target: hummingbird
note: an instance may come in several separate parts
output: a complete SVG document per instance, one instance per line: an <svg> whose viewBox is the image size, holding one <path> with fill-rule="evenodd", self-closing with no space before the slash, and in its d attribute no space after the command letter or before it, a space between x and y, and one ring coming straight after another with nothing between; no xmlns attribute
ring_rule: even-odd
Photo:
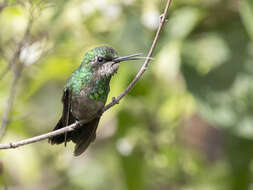
<svg viewBox="0 0 253 190"><path fill-rule="evenodd" d="M80 66L74 71L68 79L63 91L62 99L63 107L62 115L60 119L53 130L56 130L79 121L83 121L72 131L49 138L49 144L58 144L65 143L65 147L67 142L71 141L75 143L74 156L80 156L96 138L96 132L98 124L110 90L110 81L112 77L118 70L120 63L124 61L145 59L145 57L139 57L140 54L134 54L120 57L116 51L113 48L105 46L100 46L89 51L85 54Z"/></svg>

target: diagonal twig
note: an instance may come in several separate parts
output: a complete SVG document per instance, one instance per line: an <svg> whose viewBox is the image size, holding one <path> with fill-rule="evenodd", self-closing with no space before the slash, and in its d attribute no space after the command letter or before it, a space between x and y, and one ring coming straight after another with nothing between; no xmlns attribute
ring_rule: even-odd
<svg viewBox="0 0 253 190"><path fill-rule="evenodd" d="M17 46L18 46L14 53L13 54L12 58L7 66L4 70L0 75L0 80L7 74L16 63L20 54L22 48L27 40L28 37L30 33L32 22L33 24L33 17L31 16L29 20L28 25L27 24L26 30L23 37L20 41Z"/></svg>
<svg viewBox="0 0 253 190"><path fill-rule="evenodd" d="M102 113L106 111L112 107L120 101L134 86L141 77L146 70L150 60L149 57L151 57L158 41L161 31L166 21L167 13L168 15L168 10L170 6L171 0L168 0L163 14L162 15L159 26L157 30L156 34L149 52L147 58L143 64L140 70L137 74L136 76L126 89L116 98L113 98L112 102L105 106L102 112ZM62 134L66 132L72 131L83 121L80 121L60 129L47 133L37 136L19 141L15 142L12 142L4 144L0 144L0 149L6 149L15 148L28 144L44 140L57 135Z"/></svg>
<svg viewBox="0 0 253 190"><path fill-rule="evenodd" d="M70 125L60 129L53 131L49 133L44 134L30 138L16 142L13 142L4 144L0 144L0 149L6 149L13 148L17 148L17 147L32 143L40 141L48 138L54 136L68 132L73 131L76 127L78 123L74 123Z"/></svg>
<svg viewBox="0 0 253 190"><path fill-rule="evenodd" d="M17 85L23 69L23 63L19 62L19 65L18 62L19 56L22 48L28 39L33 21L33 16L31 15L25 32L23 37L19 43L18 42L18 46L15 52L14 52L11 60L4 72L0 74L0 79L5 76L6 73L12 68L13 68L13 73L14 75L13 80L10 91L9 96L6 107L3 113L2 118L0 132L0 139L2 138L5 132L6 125L8 124L9 116L13 103L15 97Z"/></svg>
<svg viewBox="0 0 253 190"><path fill-rule="evenodd" d="M20 73L18 74L19 73L15 74L14 75L14 76L10 91L10 93L7 103L5 110L3 114L2 119L0 131L0 140L4 134L7 123L8 125L9 115L10 111L13 104L14 99L16 92L17 83L19 79L20 75Z"/></svg>
<svg viewBox="0 0 253 190"><path fill-rule="evenodd" d="M105 106L103 110L103 112L104 112L109 109L116 104L118 104L121 99L134 87L138 80L139 80L146 70L151 59L149 59L152 55L156 46L160 34L163 26L166 21L166 18L170 4L171 1L169 0L168 1L165 8L164 13L163 13L161 18L160 19L160 23L158 28L154 39L148 54L146 59L144 63L139 71L133 80L128 86L117 98L113 98L112 102Z"/></svg>

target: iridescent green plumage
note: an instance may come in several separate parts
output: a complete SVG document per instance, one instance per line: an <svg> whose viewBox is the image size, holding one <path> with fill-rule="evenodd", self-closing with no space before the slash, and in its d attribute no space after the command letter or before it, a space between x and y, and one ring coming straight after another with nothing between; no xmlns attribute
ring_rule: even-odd
<svg viewBox="0 0 253 190"><path fill-rule="evenodd" d="M77 121L82 121L82 125L74 130L70 132L49 138L49 142L52 144L60 144L64 142L72 141L76 143L74 155L77 156L84 152L90 143L95 139L97 126L100 118L100 114L105 104L110 89L109 85L111 78L117 71L119 66L119 62L129 60L143 59L136 54L119 58L115 50L110 47L102 46L91 50L85 54L82 62L79 68L73 72L68 80L63 92L62 100L63 104L63 112L61 118L53 130L56 130L71 124Z"/></svg>
<svg viewBox="0 0 253 190"><path fill-rule="evenodd" d="M80 128L68 133L64 135L59 135L55 137L50 138L49 141L52 144L58 144L72 140L76 145L75 152L74 152L76 156L81 154L95 138L95 134L96 130L99 120L100 116L99 114L104 106L109 92L109 84L112 75L116 72L118 68L118 64L113 62L113 58L114 59L118 57L116 51L109 47L103 46L91 50L85 54L81 64L79 68L73 72L68 80L64 90L62 101L64 106L62 117L54 129L58 129L68 125L78 120L82 120L84 124Z"/></svg>
<svg viewBox="0 0 253 190"><path fill-rule="evenodd" d="M90 63L95 60L96 57L102 57L106 59L107 60L111 60L114 58L118 57L116 51L109 47L103 46L94 49L90 51L85 54L82 62L80 67L75 71L74 71L69 79L65 88L72 88L72 92L75 94L79 94L84 84L86 88L89 88L89 85L91 85L93 89L89 91L87 95L92 99L99 100L106 100L107 95L109 91L109 82L111 78L111 76L102 76L97 80L96 80L94 84L91 84L92 79L94 76L92 70L92 66Z"/></svg>

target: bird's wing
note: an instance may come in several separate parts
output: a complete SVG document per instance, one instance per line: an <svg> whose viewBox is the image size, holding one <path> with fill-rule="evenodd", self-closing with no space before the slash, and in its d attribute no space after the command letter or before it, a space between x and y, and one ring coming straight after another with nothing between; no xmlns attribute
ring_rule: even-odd
<svg viewBox="0 0 253 190"><path fill-rule="evenodd" d="M73 123L73 117L70 111L71 109L71 89L67 88L64 91L62 98L63 108L62 119L63 117L63 124L66 126L72 123Z"/></svg>
<svg viewBox="0 0 253 190"><path fill-rule="evenodd" d="M63 110L61 118L58 122L53 131L61 128L71 124L75 122L75 119L71 112L70 113L71 107L71 89L67 88L65 88L63 93L62 100L63 106ZM66 145L66 142L70 140L69 135L68 133L59 135L49 138L49 143L54 144L60 144L64 142L65 142Z"/></svg>

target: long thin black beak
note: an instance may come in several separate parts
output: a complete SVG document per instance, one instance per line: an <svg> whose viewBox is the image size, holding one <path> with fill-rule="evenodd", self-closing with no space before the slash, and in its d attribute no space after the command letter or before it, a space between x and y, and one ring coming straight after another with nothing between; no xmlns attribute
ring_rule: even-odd
<svg viewBox="0 0 253 190"><path fill-rule="evenodd" d="M140 53L137 54L134 54L126 56L118 57L113 60L113 62L118 63L123 61L134 60L144 60L148 58L149 59L153 59L149 57L150 58L146 57L137 57L142 54Z"/></svg>

